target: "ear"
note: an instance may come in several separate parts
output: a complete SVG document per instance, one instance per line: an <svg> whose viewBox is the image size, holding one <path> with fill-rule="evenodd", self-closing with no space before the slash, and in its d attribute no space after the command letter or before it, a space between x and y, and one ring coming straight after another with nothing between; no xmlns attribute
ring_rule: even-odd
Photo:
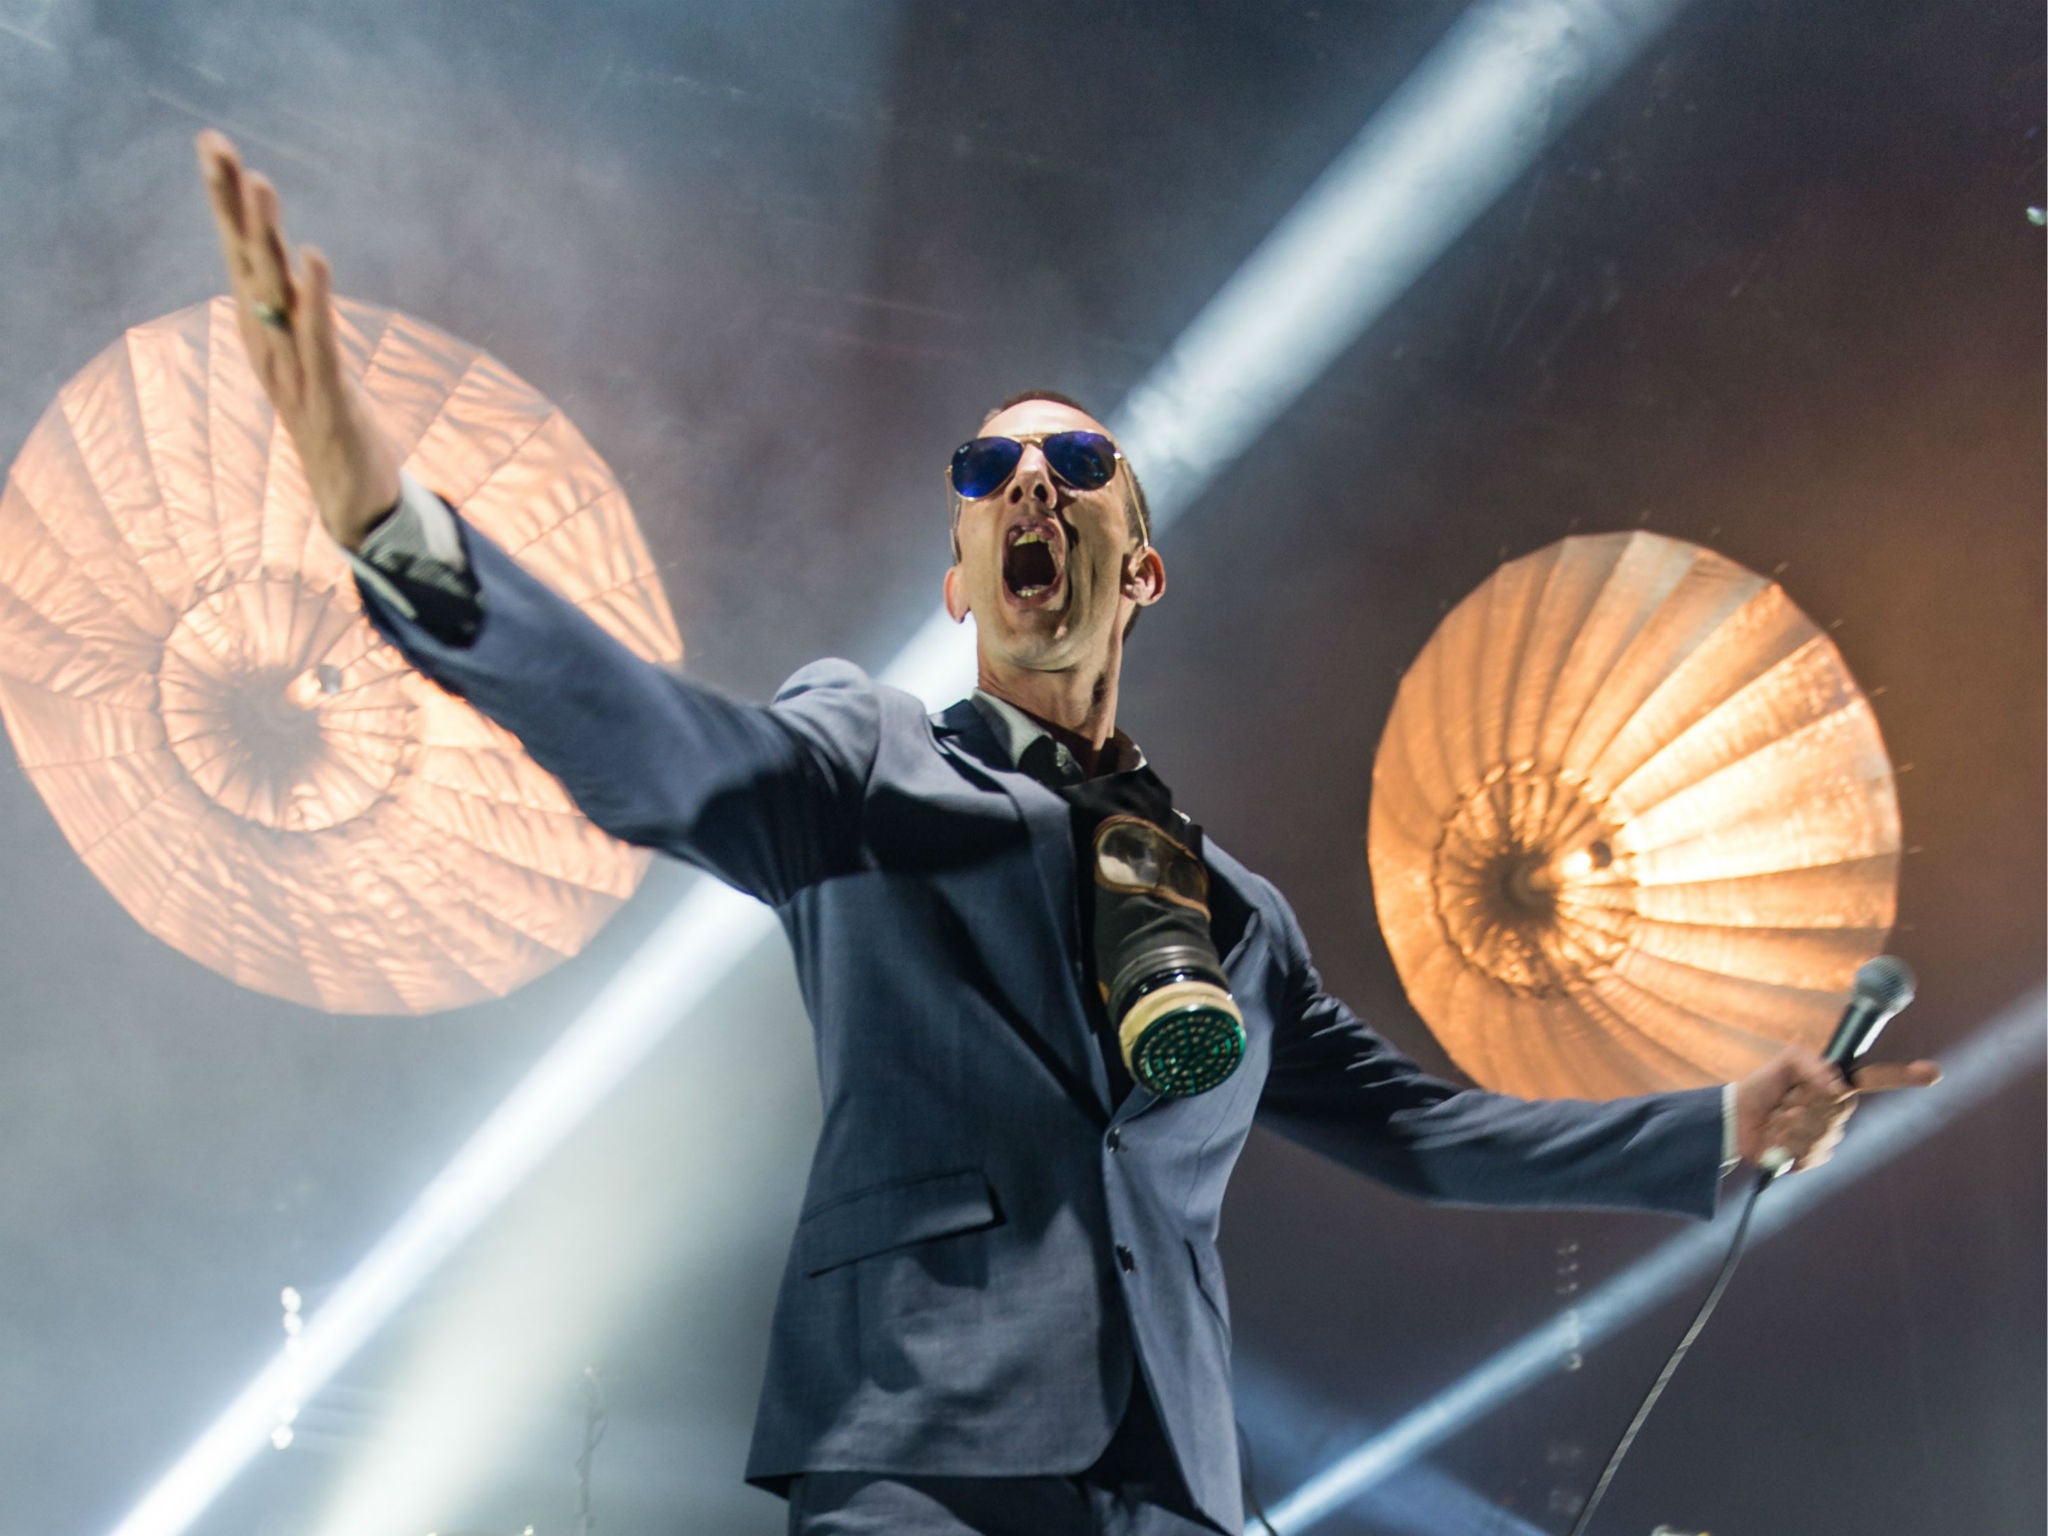
<svg viewBox="0 0 2048 1536"><path fill-rule="evenodd" d="M963 622L971 610L961 589L960 567L956 564L946 570L943 582L943 600L946 611L956 624Z"/></svg>
<svg viewBox="0 0 2048 1536"><path fill-rule="evenodd" d="M1166 587L1166 575L1163 560L1155 547L1148 544L1132 554L1126 556L1121 591L1140 607L1149 606L1163 597Z"/></svg>

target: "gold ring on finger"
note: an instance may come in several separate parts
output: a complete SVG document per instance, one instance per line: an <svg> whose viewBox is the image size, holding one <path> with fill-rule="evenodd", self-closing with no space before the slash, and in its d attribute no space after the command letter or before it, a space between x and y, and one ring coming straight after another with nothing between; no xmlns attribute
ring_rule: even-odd
<svg viewBox="0 0 2048 1536"><path fill-rule="evenodd" d="M263 302L256 302L253 306L256 316L264 325L280 330L288 331L290 327L289 313L281 307Z"/></svg>

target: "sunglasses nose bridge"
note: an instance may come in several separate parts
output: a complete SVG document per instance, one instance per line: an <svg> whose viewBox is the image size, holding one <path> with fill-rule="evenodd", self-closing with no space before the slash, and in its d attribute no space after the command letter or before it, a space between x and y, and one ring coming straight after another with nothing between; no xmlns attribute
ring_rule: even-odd
<svg viewBox="0 0 2048 1536"><path fill-rule="evenodd" d="M1010 480L1008 491L1008 499L1015 504L1028 498L1044 506L1052 506L1058 499L1056 480L1041 447L1037 442L1022 443L1022 454Z"/></svg>

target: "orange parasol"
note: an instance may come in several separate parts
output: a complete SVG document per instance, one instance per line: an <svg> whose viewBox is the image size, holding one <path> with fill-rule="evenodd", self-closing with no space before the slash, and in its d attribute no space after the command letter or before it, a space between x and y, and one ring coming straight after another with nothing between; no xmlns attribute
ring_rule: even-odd
<svg viewBox="0 0 2048 1536"><path fill-rule="evenodd" d="M242 985L336 1012L422 1012L504 994L581 948L637 885L648 857L599 833L512 738L416 674L366 624L344 557L317 525L296 454L248 366L229 299L219 298L134 328L66 384L22 448L0 499L0 713L27 770L74 849L147 930ZM408 317L340 300L336 319L346 361L415 474L643 657L679 662L681 640L627 502L607 468L563 414L488 355Z"/></svg>
<svg viewBox="0 0 2048 1536"><path fill-rule="evenodd" d="M1446 616L1402 681L1374 766L1368 854L1382 928L1410 1000L1460 1067L1486 1087L1528 1096L1604 1098L1732 1080L1789 1042L1824 1047L1859 964L1880 952L1895 913L1900 827L1893 775L1871 707L1832 644L1773 583L1696 544L1641 532L1570 538L1504 566Z"/></svg>

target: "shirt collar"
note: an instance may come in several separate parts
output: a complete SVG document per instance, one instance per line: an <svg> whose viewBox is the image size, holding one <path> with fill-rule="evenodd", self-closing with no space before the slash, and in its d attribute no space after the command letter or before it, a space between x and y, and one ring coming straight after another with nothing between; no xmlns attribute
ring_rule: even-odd
<svg viewBox="0 0 2048 1536"><path fill-rule="evenodd" d="M978 687L971 696L1014 767L1025 768L1026 752L1033 752L1036 759L1044 757L1044 749L1036 746L1041 740L1050 743L1052 772L1062 784L1079 782L1087 778L1075 756L1038 721L1018 707ZM1146 765L1144 754L1132 738L1118 728L1109 740L1103 772L1129 772Z"/></svg>

